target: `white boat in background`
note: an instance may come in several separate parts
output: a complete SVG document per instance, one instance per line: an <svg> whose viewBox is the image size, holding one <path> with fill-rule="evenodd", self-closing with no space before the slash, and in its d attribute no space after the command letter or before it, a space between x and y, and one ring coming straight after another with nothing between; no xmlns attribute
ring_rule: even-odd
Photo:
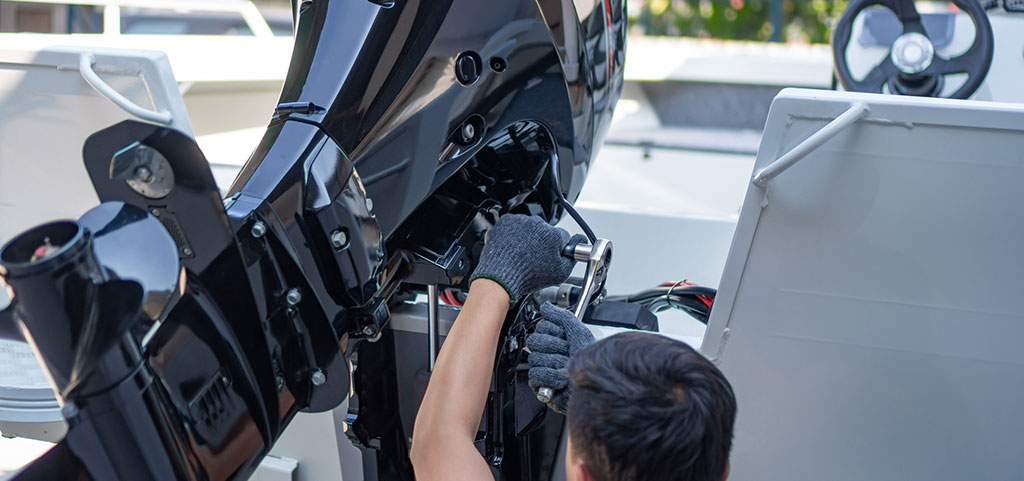
<svg viewBox="0 0 1024 481"><path fill-rule="evenodd" d="M195 136L211 164L242 165L257 142L272 114L288 67L292 45L291 13L288 8L258 7L247 0L42 0L2 0L0 4L0 48L7 50L37 51L56 46L71 46L82 49L99 48L126 48L161 51L166 53L186 106Z"/></svg>

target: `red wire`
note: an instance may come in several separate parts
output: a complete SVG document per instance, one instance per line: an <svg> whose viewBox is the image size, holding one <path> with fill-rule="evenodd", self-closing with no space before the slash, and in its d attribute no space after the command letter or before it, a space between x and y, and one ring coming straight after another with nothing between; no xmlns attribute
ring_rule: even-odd
<svg viewBox="0 0 1024 481"><path fill-rule="evenodd" d="M461 307L462 303L458 301L458 300L454 292L446 288L439 296L442 301L449 305Z"/></svg>
<svg viewBox="0 0 1024 481"><path fill-rule="evenodd" d="M685 280L677 282L665 282L659 285L659 287L670 287L680 285L693 286L697 285L695 283ZM698 299L700 299L703 303L709 307L712 305L714 298L710 296L704 295L697 295Z"/></svg>

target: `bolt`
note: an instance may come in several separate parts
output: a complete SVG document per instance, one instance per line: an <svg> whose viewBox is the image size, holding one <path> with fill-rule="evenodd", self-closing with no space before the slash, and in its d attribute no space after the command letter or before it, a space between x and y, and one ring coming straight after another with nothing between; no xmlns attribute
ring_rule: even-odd
<svg viewBox="0 0 1024 481"><path fill-rule="evenodd" d="M475 135L475 129L472 124L467 122L463 126L461 131L464 142L471 142Z"/></svg>
<svg viewBox="0 0 1024 481"><path fill-rule="evenodd" d="M371 336L373 335L375 331L372 326L366 326L362 329L362 333L367 336Z"/></svg>
<svg viewBox="0 0 1024 481"><path fill-rule="evenodd" d="M343 249L348 243L347 235L344 231L339 229L332 232L330 239L332 244L335 249Z"/></svg>
<svg viewBox="0 0 1024 481"><path fill-rule="evenodd" d="M145 183L149 183L153 181L153 176L152 172L148 167L144 166L140 166L135 169L134 174L134 179Z"/></svg>
<svg viewBox="0 0 1024 481"><path fill-rule="evenodd" d="M256 221L253 225L251 229L251 235L255 238L260 238L266 234L267 230L266 224L261 221Z"/></svg>
<svg viewBox="0 0 1024 481"><path fill-rule="evenodd" d="M190 248L186 247L182 250L183 255L187 256L191 256L193 255L193 251Z"/></svg>
<svg viewBox="0 0 1024 481"><path fill-rule="evenodd" d="M297 288L292 288L287 292L286 296L286 300L288 304L293 306L298 304L302 299L301 291Z"/></svg>
<svg viewBox="0 0 1024 481"><path fill-rule="evenodd" d="M465 260L460 258L458 261L457 266L459 269L463 268L465 263L464 261Z"/></svg>
<svg viewBox="0 0 1024 481"><path fill-rule="evenodd" d="M372 211L373 209L373 202L371 198L367 197L365 200L365 204L367 211Z"/></svg>
<svg viewBox="0 0 1024 481"><path fill-rule="evenodd" d="M282 376L278 375L277 377L276 375L276 386L278 391L282 391L284 389L285 385L285 380Z"/></svg>
<svg viewBox="0 0 1024 481"><path fill-rule="evenodd" d="M156 217L160 217L160 213L158 209L157 208L154 208L150 209L151 214Z"/></svg>
<svg viewBox="0 0 1024 481"><path fill-rule="evenodd" d="M326 381L326 376L321 369L316 369L311 373L310 380L314 386L319 386L323 385Z"/></svg>
<svg viewBox="0 0 1024 481"><path fill-rule="evenodd" d="M542 387L537 390L536 394L539 401L546 404L546 403L550 402L554 395L553 389L548 387Z"/></svg>

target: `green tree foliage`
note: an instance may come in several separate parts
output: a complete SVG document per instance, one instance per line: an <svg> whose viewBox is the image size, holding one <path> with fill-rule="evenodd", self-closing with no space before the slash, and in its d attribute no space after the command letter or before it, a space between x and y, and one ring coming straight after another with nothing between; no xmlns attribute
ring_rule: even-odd
<svg viewBox="0 0 1024 481"><path fill-rule="evenodd" d="M744 40L828 43L831 33L831 27L847 4L846 0L632 0L630 19L634 29L648 35L687 36ZM776 36L772 18L772 7L778 8L781 31Z"/></svg>

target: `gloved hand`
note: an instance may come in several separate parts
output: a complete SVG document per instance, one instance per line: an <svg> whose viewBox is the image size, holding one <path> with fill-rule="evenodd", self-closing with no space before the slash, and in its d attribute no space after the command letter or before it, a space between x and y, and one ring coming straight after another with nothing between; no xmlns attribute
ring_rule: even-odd
<svg viewBox="0 0 1024 481"><path fill-rule="evenodd" d="M534 333L527 338L527 346L531 352L528 358L530 366L528 373L528 383L535 392L544 386L554 390L554 394L548 404L549 408L565 415L573 390L567 367L570 359L581 349L595 341L591 331L569 311L557 307L546 301L540 308L543 319L538 323Z"/></svg>
<svg viewBox="0 0 1024 481"><path fill-rule="evenodd" d="M484 247L479 264L470 278L470 282L479 278L491 279L504 287L513 305L524 296L546 287L562 283L568 278L574 265L574 260L561 254L564 247L571 242L579 242L586 238L580 235L571 237L564 229L551 226L538 217L513 214L507 214L500 217L492 230Z"/></svg>

